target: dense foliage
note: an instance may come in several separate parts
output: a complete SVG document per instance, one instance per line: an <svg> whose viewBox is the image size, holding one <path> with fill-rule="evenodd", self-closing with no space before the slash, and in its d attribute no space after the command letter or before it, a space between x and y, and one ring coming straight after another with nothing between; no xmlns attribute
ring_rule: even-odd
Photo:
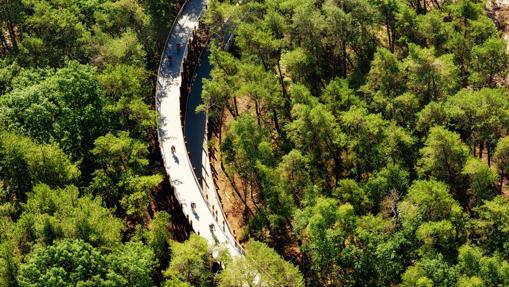
<svg viewBox="0 0 509 287"><path fill-rule="evenodd" d="M157 208L154 196L161 188L164 174L157 156L153 86L159 55L174 17L182 3L178 1L148 0L8 0L0 2L0 286L296 286L509 286L509 202L506 184L509 179L509 95L505 81L509 66L505 42L486 10L493 4L480 0L308 0L210 1L205 20L210 29L220 35L235 35L235 41L227 52L218 36L211 46L212 78L204 81L204 103L219 142L223 171L237 190L245 212L245 257L231 258L221 252L216 260L206 240L194 234L185 242L172 241L170 214Z"/></svg>
<svg viewBox="0 0 509 287"><path fill-rule="evenodd" d="M215 284L216 276L211 270L216 262L206 241L193 235L187 243L172 242L170 215L157 204L155 197L168 196L170 190L161 191L164 172L157 153L156 121L154 108L153 85L161 51L174 18L184 1L140 0L0 0L0 286L178 286ZM298 274L298 270L290 264L291 272Z"/></svg>
<svg viewBox="0 0 509 287"><path fill-rule="evenodd" d="M151 109L153 72L157 66L159 53L179 4L162 1L55 1L10 0L0 3L0 41L1 45L0 74L0 251L0 286L153 286L161 281L159 265L168 263L169 249L169 215L161 210L151 219L149 205L153 192L160 186L163 178L159 163L151 158L151 146L155 136L155 112Z"/></svg>
<svg viewBox="0 0 509 287"><path fill-rule="evenodd" d="M217 126L226 128L216 128L224 171L241 197L247 224L244 236L268 242L287 258L299 264L309 286L503 286L509 284L506 280L509 238L505 228L509 225L507 190L509 147L509 93L505 85L508 66L506 44L486 10L494 4L473 0L442 1L370 0L265 0L256 1L212 1L206 20L215 32L228 33L235 28L235 45L227 52L218 41L212 48L212 79L205 83L203 107Z"/></svg>

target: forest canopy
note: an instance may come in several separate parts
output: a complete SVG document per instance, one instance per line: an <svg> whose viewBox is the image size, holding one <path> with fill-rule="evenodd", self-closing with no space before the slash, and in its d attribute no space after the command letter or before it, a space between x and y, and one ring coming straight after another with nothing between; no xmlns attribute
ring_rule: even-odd
<svg viewBox="0 0 509 287"><path fill-rule="evenodd" d="M154 88L160 56L174 19L185 1L143 0L8 0L0 2L0 286L224 286L504 286L509 285L509 106L507 45L502 33L506 27L496 16L501 7L496 2L480 0L210 0L203 21L211 33L210 50L211 76L204 80L201 111L207 111L211 133L210 147L217 146L220 171L232 186L242 214L242 229L238 234L245 250L244 256L232 258L222 252L217 260L208 242L197 234L178 234L173 216L160 199L168 200L168 186L158 149ZM226 46L224 36L233 36Z"/></svg>
<svg viewBox="0 0 509 287"><path fill-rule="evenodd" d="M211 47L212 78L205 83L203 107L217 126L215 130L225 174L231 181L245 210L245 237L268 242L287 258L299 264L307 286L493 286L509 284L505 276L508 259L506 249L509 238L502 227L508 224L507 169L509 98L506 82L508 63L506 43L502 36L505 26L494 16L500 7L495 2L477 1L330 0L278 1L235 1L213 1L205 20L216 33L235 33L235 45L227 52L220 41Z"/></svg>

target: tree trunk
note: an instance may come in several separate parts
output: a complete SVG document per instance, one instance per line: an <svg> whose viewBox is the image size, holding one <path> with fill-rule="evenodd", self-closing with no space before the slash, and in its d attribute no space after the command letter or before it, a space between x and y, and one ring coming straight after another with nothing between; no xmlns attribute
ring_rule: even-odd
<svg viewBox="0 0 509 287"><path fill-rule="evenodd" d="M489 144L487 144L487 158L488 164L491 168L491 149Z"/></svg>
<svg viewBox="0 0 509 287"><path fill-rule="evenodd" d="M9 34L14 50L17 50L18 48L16 37L14 29L14 25L12 23L8 23L8 28Z"/></svg>
<svg viewBox="0 0 509 287"><path fill-rule="evenodd" d="M280 56L278 57L277 66L279 75L280 83L282 89L282 93L285 100L285 106L286 114L288 119L291 120L291 100L289 96L288 95L286 88L284 84L284 80L281 69L280 60Z"/></svg>
<svg viewBox="0 0 509 287"><path fill-rule="evenodd" d="M258 100L254 100L255 104L255 110L257 118L257 123L260 128L261 126L261 114Z"/></svg>
<svg viewBox="0 0 509 287"><path fill-rule="evenodd" d="M346 44L343 40L342 42L342 74L343 78L346 78L347 74L347 59Z"/></svg>
<svg viewBox="0 0 509 287"><path fill-rule="evenodd" d="M0 43L2 47L2 52L4 55L7 54L8 50L7 49L7 44L4 36L2 31L0 29Z"/></svg>
<svg viewBox="0 0 509 287"><path fill-rule="evenodd" d="M279 122L276 110L274 108L273 110L273 119L275 128L279 135L283 138L282 130L280 129Z"/></svg>
<svg viewBox="0 0 509 287"><path fill-rule="evenodd" d="M386 27L388 40L389 48L392 53L394 53L394 51L393 38L391 34L391 30L389 21L386 21Z"/></svg>
<svg viewBox="0 0 509 287"><path fill-rule="evenodd" d="M269 71L268 65L267 65L265 60L261 53L259 53L259 56L262 62L262 64L264 67L265 71Z"/></svg>
<svg viewBox="0 0 509 287"><path fill-rule="evenodd" d="M234 117L237 117L239 114L237 102L237 99L234 95L233 99L234 103L234 110L235 114Z"/></svg>
<svg viewBox="0 0 509 287"><path fill-rule="evenodd" d="M224 120L224 109L221 113L221 115L219 119L218 134L219 141L219 145L223 144L222 143L222 127Z"/></svg>
<svg viewBox="0 0 509 287"><path fill-rule="evenodd" d="M237 195L241 201L244 205L247 211L253 216L255 215L253 211L250 208L245 200L240 193L240 192L237 187L233 178L231 178L226 172L223 164L221 161L221 168L223 172L226 176L232 187L234 191Z"/></svg>
<svg viewBox="0 0 509 287"><path fill-rule="evenodd" d="M334 170L336 179L335 180L335 185L337 185L337 183L340 177L341 173L341 156L340 151L336 150L335 154L334 163Z"/></svg>
<svg viewBox="0 0 509 287"><path fill-rule="evenodd" d="M284 98L287 99L288 97L286 89L284 85L284 79L282 73L280 62L280 56L279 56L277 61L277 65L279 76L280 84L282 89L282 93Z"/></svg>
<svg viewBox="0 0 509 287"><path fill-rule="evenodd" d="M256 201L254 197L253 189L255 189L252 186L251 184L250 189L250 196L254 206L258 213L260 210L260 209L256 203Z"/></svg>

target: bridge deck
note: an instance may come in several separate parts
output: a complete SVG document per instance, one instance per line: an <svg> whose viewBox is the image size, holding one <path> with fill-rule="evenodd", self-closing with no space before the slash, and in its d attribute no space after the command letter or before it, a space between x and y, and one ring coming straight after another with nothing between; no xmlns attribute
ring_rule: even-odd
<svg viewBox="0 0 509 287"><path fill-rule="evenodd" d="M207 188L203 189L196 177L187 150L182 129L180 105L180 94L182 62L187 53L187 43L191 39L193 29L197 28L199 19L206 7L206 0L189 0L178 16L168 38L160 63L156 93L156 105L158 113L158 133L165 169L175 190L175 194L182 207L183 212L189 219L194 231L206 238L212 246L217 243L223 244L233 256L241 255L241 251L229 227L214 188ZM191 202L196 205L193 213ZM181 45L181 49L177 49L177 44ZM214 226L211 231L210 224Z"/></svg>

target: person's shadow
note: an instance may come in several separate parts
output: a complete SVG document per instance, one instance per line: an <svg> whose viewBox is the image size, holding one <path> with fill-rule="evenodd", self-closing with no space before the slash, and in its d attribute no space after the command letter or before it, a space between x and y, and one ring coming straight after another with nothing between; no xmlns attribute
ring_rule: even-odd
<svg viewBox="0 0 509 287"><path fill-rule="evenodd" d="M192 210L192 212L197 221L199 221L200 217L199 216L195 210Z"/></svg>
<svg viewBox="0 0 509 287"><path fill-rule="evenodd" d="M183 182L182 181L178 179L173 179L175 180L172 180L173 185L177 186L182 184Z"/></svg>

